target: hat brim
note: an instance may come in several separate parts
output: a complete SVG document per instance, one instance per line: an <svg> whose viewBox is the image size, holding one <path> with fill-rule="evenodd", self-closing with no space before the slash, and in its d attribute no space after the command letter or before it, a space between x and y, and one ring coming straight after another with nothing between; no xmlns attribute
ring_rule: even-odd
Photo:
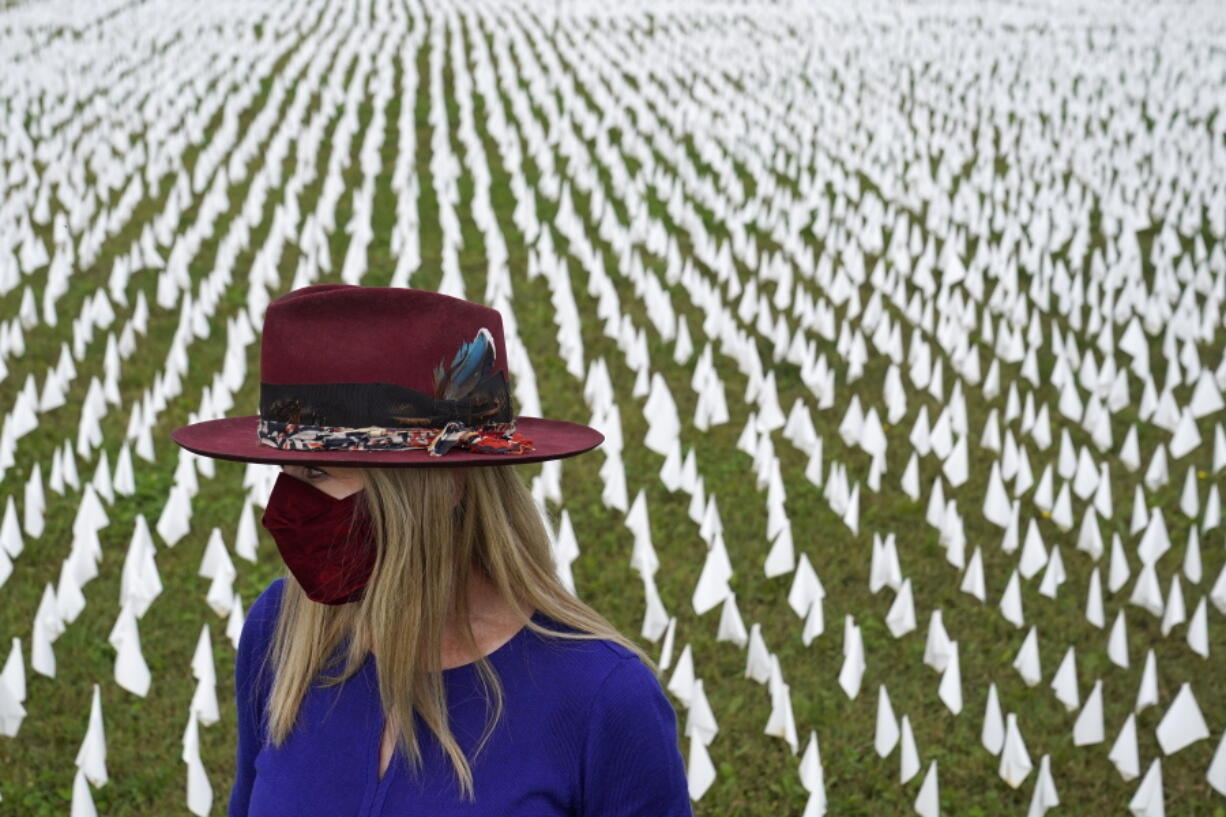
<svg viewBox="0 0 1226 817"><path fill-rule="evenodd" d="M480 453L454 448L441 456L431 456L425 449L371 450L299 450L279 449L260 442L257 433L260 415L247 415L203 421L174 429L169 435L175 443L195 454L225 460L271 464L293 464L330 465L345 467L395 467L466 466L522 464L570 457L590 450L604 441L604 436L600 431L585 425L558 420L521 416L515 418L516 430L533 442L534 450L523 454Z"/></svg>

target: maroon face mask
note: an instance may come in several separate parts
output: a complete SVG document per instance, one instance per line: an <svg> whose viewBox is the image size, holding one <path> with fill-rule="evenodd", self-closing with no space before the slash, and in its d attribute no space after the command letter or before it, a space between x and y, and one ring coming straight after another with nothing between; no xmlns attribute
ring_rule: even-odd
<svg viewBox="0 0 1226 817"><path fill-rule="evenodd" d="M261 522L273 537L282 558L309 598L320 603L336 605L360 599L373 570L376 555L369 518L357 492L339 500L301 480L281 471L268 500Z"/></svg>

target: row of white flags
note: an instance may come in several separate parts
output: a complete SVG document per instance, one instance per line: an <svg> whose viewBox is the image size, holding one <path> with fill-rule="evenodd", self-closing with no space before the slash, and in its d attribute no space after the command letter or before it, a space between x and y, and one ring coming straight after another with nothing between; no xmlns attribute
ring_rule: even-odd
<svg viewBox="0 0 1226 817"><path fill-rule="evenodd" d="M1137 815L1163 814L1162 759L1139 757L1135 713L1164 706L1155 734L1165 758L1212 736L1219 745L1204 778L1226 795L1226 740L1198 703L1218 673L1209 611L1226 614L1226 564L1221 563L1221 475L1226 467L1225 403L1226 185L1210 169L1215 131L1175 116L1161 141L1130 118L1139 149L1162 160L1057 182L1054 134L1031 116L1038 163L1029 175L973 171L953 189L972 114L1014 133L1003 99L976 108L926 85L947 115L884 113L858 89L896 62L937 58L944 71L966 70L904 15L891 19L884 42L866 20L834 8L668 6L674 23L651 35L670 47L644 50L630 27L647 8L608 11L585 3L558 20L565 37L533 20L554 4L433 7L379 2L374 16L352 19L342 1L288 3L285 12L164 2L136 8L100 4L93 23L68 18L69 4L6 12L10 68L0 94L37 124L10 113L0 165L0 293L21 291L18 313L0 324L0 376L26 351L26 336L59 343L57 362L27 376L0 426L0 476L17 463L25 436L59 434L50 463L34 462L19 503L9 494L0 528L0 586L28 540L42 537L49 489L76 502L71 544L56 582L46 581L27 636L30 670L55 678L54 642L87 606L82 587L99 574L109 507L133 495L141 471L158 467L155 428L234 413L264 309L275 294L331 276L371 284L375 188L386 178L394 198L390 283L406 286L422 264L421 234L438 227L442 292L480 300L502 311L518 413L539 417L542 400L524 338L548 334L602 432L601 500L624 515L645 594L641 636L659 645L667 689L684 708L690 794L699 801L716 781L718 719L699 670L720 649L743 649L746 677L766 686L771 713L762 730L799 754L805 817L828 810L817 722L802 752L783 660L737 609L737 570L782 579L776 615L794 614L803 646L826 633L826 604L840 605L843 660L835 680L848 699L876 689L875 749L883 759L899 746L900 784L924 773L913 803L923 816L940 812L939 771L907 713L893 710L881 661L866 652L860 622L882 611L850 608L821 582L826 554L804 518L795 531L784 504L791 479L806 479L845 527L829 540L862 550L862 577L872 593L894 593L883 618L893 639L906 638L928 614L924 663L941 675L934 692L955 717L972 700L1006 786L1033 785L1030 815L1045 814L1076 772L1032 760L1017 713L1002 711L996 688L963 690L960 654L974 647L977 617L998 614L1020 631L1012 667L1028 688L1047 681L1077 747L1102 745L1124 782L1140 778L1127 805ZM143 697L152 684L138 623L162 590L154 534L169 548L193 532L192 501L214 463L178 450L173 483L157 521L136 515L111 634L117 687ZM1118 69L1134 42L1116 34L1079 52L1011 27L1004 6L937 17L978 65L1036 47L1050 59L1025 63L1038 104L1130 112L1133 102L1114 86L1049 84L1047 72L1088 56ZM645 429L641 444L661 458L658 481L686 507L706 552L685 625L660 595L646 496L658 477L624 467L622 417ZM902 565L919 565L888 529L861 529L861 506L895 491L920 504L957 584L980 608L928 609ZM258 558L255 512L267 496L275 469L250 465L241 485L248 497L230 537L211 524L198 571L212 582L204 600L236 646L244 614L226 538L247 562ZM1044 675L1032 591L1056 600L1067 578L1063 546L1075 538L1074 557L1092 564L1080 609L1103 638L1067 644L1055 674ZM717 458L735 458L767 494L765 546L725 539L716 495L703 480ZM183 737L189 811L208 814L214 794L198 752L198 727L218 721L210 628L205 620L191 668L197 681ZM71 47L37 33L46 24L97 27L106 48L77 62L70 98L113 100L110 119L70 113L71 139L44 98L61 92L49 69ZM1175 694L1161 701L1154 648L1129 637L1128 606L1160 619L1164 639L1179 627L1205 673L1163 681ZM200 65L212 81L188 96L151 63L142 44L176 36L233 57ZM1078 677L1078 657L1098 651L1125 670L1141 646L1146 663L1134 710L1121 725L1103 722L1103 696L1125 694L1113 676ZM73 791L73 815L92 814L90 787L107 784L101 686L96 683ZM1138 46L1207 87L1222 58L1192 26L1179 46L1133 32ZM179 316L164 363L129 406L118 388L153 319L168 325ZM27 706L23 639L15 637L0 680L0 727L15 738ZM556 330L516 325L518 266L548 285ZM218 371L190 371L191 383L208 381L188 418L166 410L185 391L192 353L205 343L225 344ZM584 347L585 322L596 321L634 378L630 394L616 394L609 362ZM460 262L468 222L476 225L486 265L484 293L467 292ZM381 159L395 96L429 105L429 158L417 141L415 105L400 104L392 167ZM580 545L565 510L554 536L560 577L571 588ZM74 438L53 423L81 374L89 377ZM563 502L561 463L549 462L532 484L539 501ZM113 470L102 424L113 407L128 416ZM766 72L734 55L764 48L728 18L760 31L776 68ZM1103 134L1082 139L1086 162L1120 162ZM737 423L736 452L700 444L710 428ZM72 280L105 253L112 258L104 287ZM985 553L996 547L1015 560L1007 575L989 575ZM807 460L802 474L785 473L782 440ZM513 208L494 210L494 179L509 181ZM70 325L58 311L69 292L85 296ZM438 223L423 223L418 198L432 190ZM533 107L540 82L557 91L557 106ZM163 194L167 198L142 225L136 205ZM115 83L92 60L133 67ZM986 479L982 507L957 502ZM364 129L349 111L369 100L373 114ZM1177 505L1158 504L1153 495L1178 483ZM227 43L215 35L237 17L242 35ZM299 257L291 281L278 268L289 249ZM348 235L339 264L328 246L337 231ZM1147 252L1136 231L1161 222ZM728 393L733 367L747 383L744 394ZM357 57L347 83L329 68ZM463 33L464 20L480 25L490 40ZM309 105L326 87L337 107ZM596 312L581 307L573 287L582 285ZM266 99L256 96L286 52ZM216 114L224 125L205 137L200 128ZM358 183L343 182L356 155ZM716 628L699 620L719 606ZM238 286L243 307L222 298ZM205 142L189 167L184 151Z"/></svg>

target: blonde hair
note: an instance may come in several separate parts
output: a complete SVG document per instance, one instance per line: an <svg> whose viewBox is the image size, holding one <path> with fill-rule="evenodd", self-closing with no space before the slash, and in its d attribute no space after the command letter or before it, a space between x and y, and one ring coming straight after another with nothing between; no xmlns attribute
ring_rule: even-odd
<svg viewBox="0 0 1226 817"><path fill-rule="evenodd" d="M287 570L271 648L264 657L276 669L267 708L269 740L279 748L294 727L302 700L314 679L326 688L342 683L360 669L372 647L377 657L378 686L388 726L398 728L396 741L417 775L422 759L414 728L413 711L418 713L453 762L462 798L475 801L470 763L451 732L441 669L444 624L454 615L468 654L479 653L470 624L466 587L473 566L485 573L525 628L546 637L574 640L608 639L633 652L658 676L659 670L649 656L603 617L565 588L557 577L546 519L516 468L502 466L364 469L365 485L359 507L369 512L377 553L373 571L362 600L337 606L312 602ZM503 711L503 688L493 667L483 655L474 663L488 699L491 690L495 707L472 757L484 748ZM523 615L523 610L536 610L579 632L559 632L545 628ZM339 659L345 663L337 676L322 675ZM455 476L463 485L463 496L455 503ZM348 650L328 661L348 635Z"/></svg>

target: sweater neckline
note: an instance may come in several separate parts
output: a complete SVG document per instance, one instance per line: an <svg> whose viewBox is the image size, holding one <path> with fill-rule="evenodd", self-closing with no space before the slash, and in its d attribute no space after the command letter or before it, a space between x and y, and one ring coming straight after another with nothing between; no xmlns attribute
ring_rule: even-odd
<svg viewBox="0 0 1226 817"><path fill-rule="evenodd" d="M504 655L516 646L530 630L527 626L523 625L506 641L494 650L484 656L487 661L498 661L500 655ZM449 673L454 675L466 671L475 671L477 660L441 670L445 678ZM539 611L534 611L530 618L540 624Z"/></svg>
<svg viewBox="0 0 1226 817"><path fill-rule="evenodd" d="M508 640L483 657L488 661L500 663L502 658L513 650L531 631L529 627L525 625L519 628ZM440 670L444 678L455 677L474 671L478 661L474 661ZM530 618L539 625L543 625L545 617L539 610L534 610ZM372 653L367 653L367 665L373 668L377 660L376 656Z"/></svg>

